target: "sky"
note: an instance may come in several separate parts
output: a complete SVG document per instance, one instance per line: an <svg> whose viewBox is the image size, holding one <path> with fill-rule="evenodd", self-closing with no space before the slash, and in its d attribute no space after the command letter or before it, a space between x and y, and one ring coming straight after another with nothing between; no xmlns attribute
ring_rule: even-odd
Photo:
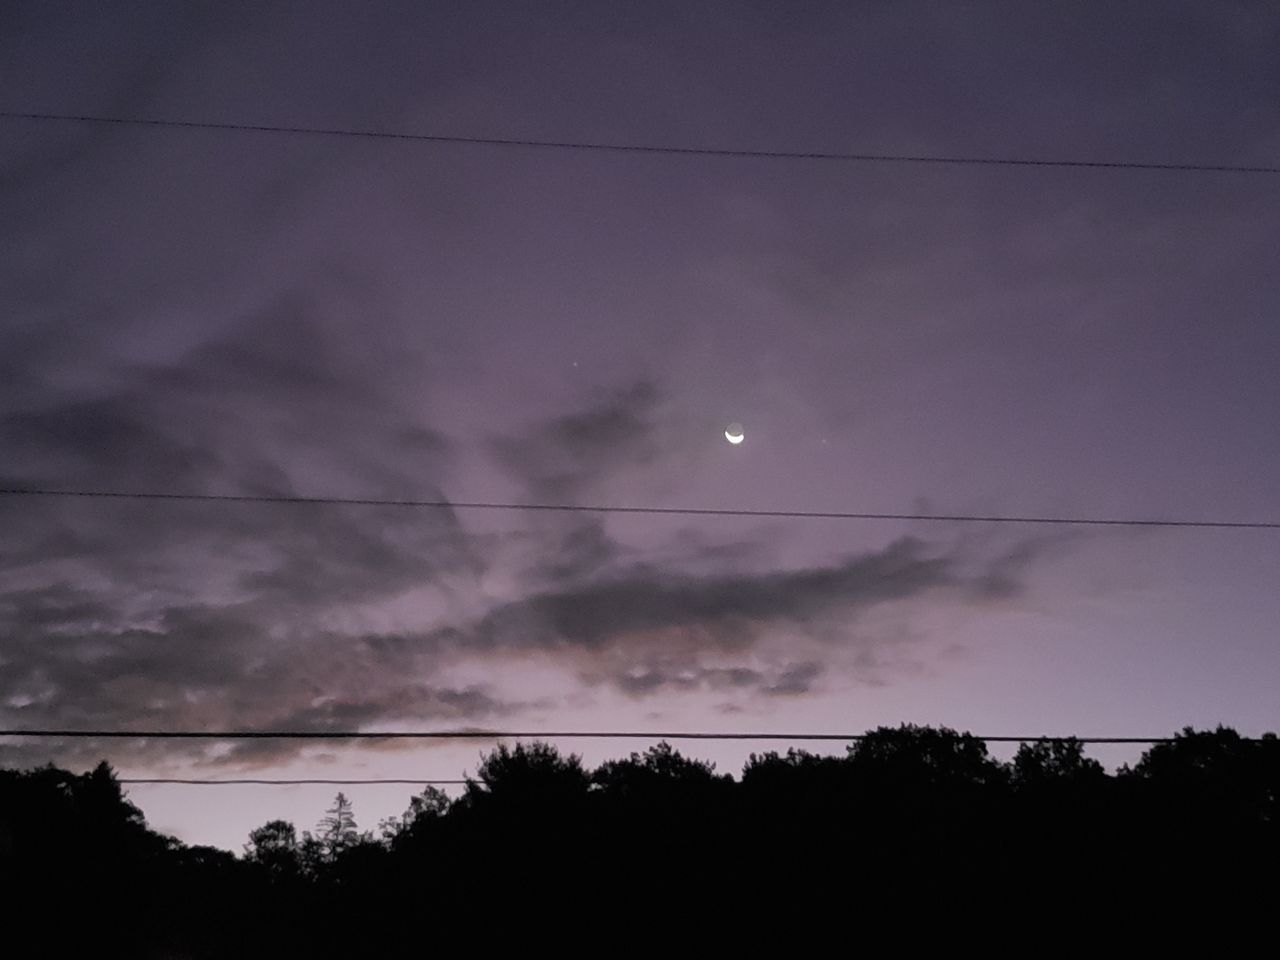
<svg viewBox="0 0 1280 960"><path fill-rule="evenodd" d="M578 151L0 118L0 488L774 510L1269 521L1279 520L1280 177L1259 174L843 162ZM0 495L0 729L594 730L850 732L914 721L990 735L1160 736L1222 722L1250 735L1277 728L1280 535L1274 530L1210 530L60 498ZM1280 161L1280 9L1268 2L893 3L83 3L16 1L0 5L0 112L371 130L449 136L761 150L1277 166ZM86 767L107 758L123 777L460 777L489 743L198 742L0 739L0 765ZM131 786L130 795L158 830L238 850L252 828L279 816L311 827L336 788ZM362 828L405 808L411 787L350 787ZM687 750L736 773L748 752L787 744L705 743ZM645 747L643 742L560 741L592 763Z"/></svg>

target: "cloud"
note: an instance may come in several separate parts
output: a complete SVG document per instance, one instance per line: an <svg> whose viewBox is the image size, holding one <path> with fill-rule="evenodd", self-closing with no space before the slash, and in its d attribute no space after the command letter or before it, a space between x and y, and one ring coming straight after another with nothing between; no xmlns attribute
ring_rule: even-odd
<svg viewBox="0 0 1280 960"><path fill-rule="evenodd" d="M621 470L653 463L661 449L657 432L659 393L653 382L641 381L609 394L580 410L544 421L523 434L496 438L491 445L497 461L535 496L558 502L572 502L572 497L599 486L601 482Z"/></svg>
<svg viewBox="0 0 1280 960"><path fill-rule="evenodd" d="M595 393L571 411L534 422L517 435L491 437L488 451L505 474L516 482L530 502L572 505L591 505L620 478L629 478L673 455L671 424L663 417L664 396L651 379L640 379L620 388ZM587 512L524 516L523 532L508 536L511 544L528 549L529 561L520 569L527 589L581 582L625 561L632 551L609 531L606 515Z"/></svg>
<svg viewBox="0 0 1280 960"><path fill-rule="evenodd" d="M923 541L906 536L875 553L851 557L834 566L720 576L680 576L642 565L566 590L539 592L493 610L477 628L487 642L502 648L549 645L587 649L608 647L618 637L679 627L708 627L712 644L730 649L747 641L755 630L783 623L799 624L835 606L851 611L888 599L908 597L955 581L948 559L930 555Z"/></svg>
<svg viewBox="0 0 1280 960"><path fill-rule="evenodd" d="M411 585L413 564L373 541L374 553L352 559L352 587L342 590L317 569L318 583L307 586L305 571L286 559L271 578L245 578L240 599L135 610L115 585L96 591L60 583L0 593L0 634L8 638L0 668L0 711L8 725L20 727L339 730L402 722L462 726L548 709L555 702L485 683L447 681L451 670L469 664L494 665L540 658L568 671L587 689L604 685L632 698L730 695L739 703L805 695L821 680L851 675L879 683L900 641L890 633L866 636L856 628L863 614L941 596L992 597L984 585L994 566L1011 584L1034 554L1016 550L985 564L906 536L883 547L824 566L690 577L633 563L495 605L483 615L432 628L382 632L339 624L351 604L392 602ZM206 744L113 744L111 754L145 761L186 754L217 763L277 763L299 755L297 742L257 741L211 752ZM24 744L5 757L38 758L48 744ZM98 744L59 745L87 761ZM388 566L383 578L361 576L364 564ZM313 553L315 545L303 542L297 554Z"/></svg>
<svg viewBox="0 0 1280 960"><path fill-rule="evenodd" d="M821 684L885 681L902 649L899 635L858 627L868 613L939 599L996 604L1016 594L1048 542L960 539L948 546L909 536L825 562L780 567L763 531L726 541L690 525L640 547L621 538L601 515L536 516L518 533L490 539L471 533L452 510L406 514L396 508L116 504L47 501L20 514L7 504L20 535L0 550L13 586L0 594L0 634L8 639L0 669L0 717L18 727L341 730L393 723L462 727L553 708L555 701L498 685L449 679L458 669L542 661L562 671L580 691L606 687L633 699L728 696L735 710L812 692ZM311 452L332 457L308 423L316 409L344 425L334 441L358 447L358 474L374 491L423 495L452 462L454 443L371 387L347 384L322 339L304 364L286 347L300 330L291 314L267 310L271 323L195 349L171 367L144 369L127 389L100 399L0 417L5 442L20 449L28 483L64 474L85 483L96 473L134 484L166 474L179 488L295 490L296 465ZM492 446L501 461L533 494L579 496L652 461L662 444L659 390L648 382L622 389ZM111 755L148 763L181 756L216 764L269 764L299 756L297 741L251 741L225 746L111 742ZM476 608L478 579L494 570L511 580L506 594ZM38 759L49 743L8 747L6 757ZM87 762L101 743L52 745ZM251 422L260 409L284 427Z"/></svg>
<svg viewBox="0 0 1280 960"><path fill-rule="evenodd" d="M738 692L768 696L796 696L811 692L815 683L827 670L826 665L817 661L805 661L762 670L744 667L707 667L667 661L629 669L606 678L597 678L611 683L623 693L639 699L661 693Z"/></svg>
<svg viewBox="0 0 1280 960"><path fill-rule="evenodd" d="M383 637L364 639L350 634L303 631L304 636L288 636L258 608L196 606L163 610L149 628L113 628L103 624L104 617L119 618L120 610L62 587L0 598L0 632L11 639L0 665L0 709L7 725L24 728L344 731L387 721L457 725L506 716L536 704L502 697L483 684L453 685L429 680L439 665L429 645ZM209 752L209 744L157 741L151 744L117 743L112 754L140 757L187 754L214 758L221 763L288 759L299 751L299 744L285 741L236 742L230 750ZM33 740L5 750L5 762L47 755L48 744ZM88 759L99 744L71 743L58 748Z"/></svg>
<svg viewBox="0 0 1280 960"><path fill-rule="evenodd" d="M448 723L500 715L506 702L481 686L434 683L412 650L371 652L367 664L355 652L361 632L427 607L448 610L451 593L484 570L483 539L468 535L454 511L361 506L273 505L9 497L0 501L5 536L0 542L0 719L12 727L270 728L297 722L318 728L404 712L407 718ZM454 460L454 445L326 335L325 312L309 298L274 298L249 319L167 361L133 362L93 383L44 390L0 410L0 444L6 486L169 493L309 493L446 499L441 485ZM112 743L111 756L158 757L204 746ZM36 742L5 750L5 757L37 757L50 745ZM252 756L288 756L295 746L257 747ZM59 745L80 755L102 745ZM225 758L249 755L238 747Z"/></svg>
<svg viewBox="0 0 1280 960"><path fill-rule="evenodd" d="M644 668L635 668L617 675L611 679L622 692L635 696L646 696L665 690L675 689L683 691L702 690L719 690L756 687L761 683L763 676L759 671L745 667L727 668L705 668L673 667L665 669L659 666L651 665Z"/></svg>
<svg viewBox="0 0 1280 960"><path fill-rule="evenodd" d="M860 629L864 616L883 609L906 611L923 602L998 603L1018 594L1030 567L1045 549L1017 546L989 558L906 535L884 546L822 566L696 574L638 564L618 567L579 582L541 590L496 606L476 622L451 629L446 644L463 656L538 657L575 665L584 684L608 685L633 698L676 692L737 690L770 697L804 694L831 669L875 684L884 682L902 651L902 632ZM798 650L809 650L808 658L796 659Z"/></svg>
<svg viewBox="0 0 1280 960"><path fill-rule="evenodd" d="M797 696L810 692L814 683L825 671L825 665L816 661L808 661L788 666L775 681L763 689L764 693L773 696Z"/></svg>

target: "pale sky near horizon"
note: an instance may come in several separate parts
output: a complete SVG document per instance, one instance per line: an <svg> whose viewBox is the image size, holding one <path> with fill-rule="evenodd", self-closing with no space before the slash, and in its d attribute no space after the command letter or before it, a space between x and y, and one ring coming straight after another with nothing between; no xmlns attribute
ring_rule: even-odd
<svg viewBox="0 0 1280 960"><path fill-rule="evenodd" d="M1139 170L861 163L570 151L0 119L0 488L510 501L741 509L1274 521L1279 519L1280 175ZM984 734L1160 735L1223 723L1251 735L1278 728L1280 531L1131 529L0 497L0 728L310 729L455 728L848 731L907 721ZM1280 166L1280 8L1270 3L342 3L19 3L0 6L0 111L396 131L452 136L770 150ZM123 776L460 776L484 745L396 749L7 740L0 765L113 763ZM154 827L234 849L268 818L314 825L337 788L131 788ZM405 807L409 788L350 789L362 827ZM736 774L752 744L690 747ZM645 745L565 743L594 763Z"/></svg>

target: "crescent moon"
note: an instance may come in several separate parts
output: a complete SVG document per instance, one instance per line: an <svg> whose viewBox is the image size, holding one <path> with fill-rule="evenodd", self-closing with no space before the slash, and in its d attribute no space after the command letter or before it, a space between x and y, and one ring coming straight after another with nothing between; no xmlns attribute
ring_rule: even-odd
<svg viewBox="0 0 1280 960"><path fill-rule="evenodd" d="M732 424L728 429L726 429L724 435L727 441L736 445L743 442L745 435L740 425L736 424Z"/></svg>

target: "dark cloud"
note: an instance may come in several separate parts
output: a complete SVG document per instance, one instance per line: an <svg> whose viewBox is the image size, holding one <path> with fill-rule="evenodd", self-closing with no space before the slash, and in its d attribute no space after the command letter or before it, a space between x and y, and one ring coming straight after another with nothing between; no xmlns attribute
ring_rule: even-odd
<svg viewBox="0 0 1280 960"><path fill-rule="evenodd" d="M411 720L449 722L500 715L506 702L479 688L433 683L412 651L382 656L374 670L355 653L362 617L415 591L444 605L444 592L477 576L485 562L453 511L386 508L7 498L0 506L6 533L0 547L6 589L0 590L0 716L20 727L272 728L297 722L315 730L400 713ZM343 351L339 338L327 335L323 308L305 298L285 298L257 310L250 321L184 351L175 360L123 366L95 385L49 391L0 412L0 443L7 486L168 493L305 493L446 499L440 484L454 459L452 445L381 382L360 372L366 360ZM295 746L262 744L232 750L224 759L292 755ZM156 757L189 749L137 744L111 749L114 756ZM39 757L44 744L23 744L17 756Z"/></svg>
<svg viewBox="0 0 1280 960"><path fill-rule="evenodd" d="M538 537L542 560L541 570L531 571L535 577L544 577L551 582L577 582L591 577L617 563L625 553L625 548L607 534L604 521L598 518L576 519L573 524L563 524L564 532L548 545L546 536Z"/></svg>
<svg viewBox="0 0 1280 960"><path fill-rule="evenodd" d="M60 583L0 594L0 621L14 628L19 622L28 628L41 629L48 627L59 627L63 629L75 629L112 616L115 608L113 604L67 584Z"/></svg>
<svg viewBox="0 0 1280 960"><path fill-rule="evenodd" d="M763 693L773 696L796 696L808 693L817 679L825 672L825 666L815 660L788 666L771 684L763 688Z"/></svg>
<svg viewBox="0 0 1280 960"><path fill-rule="evenodd" d="M857 637L849 631L868 611L947 593L989 602L1014 596L1045 543L998 544L965 542L943 547L911 536L824 564L779 568L763 534L712 537L697 528L679 528L642 555L595 514L535 519L521 533L492 540L469 533L452 511L407 514L397 508L116 504L46 501L27 513L23 534L0 558L29 583L0 593L0 633L11 639L0 667L0 712L17 726L343 730L393 722L462 726L544 709L553 702L479 684L442 681L455 665L549 657L590 689L604 685L632 698L728 694L741 701L803 695L836 668L881 683L896 639ZM178 488L207 489L253 477L275 491L295 489L289 468L319 430L305 418L313 408L363 428L342 430L340 443L359 447L361 475L375 490L399 492L411 478L420 497L450 461L452 446L440 433L407 417L370 386L347 385L321 346L304 363L287 349L299 328L289 321L252 333L252 349L233 339L197 348L175 367L143 370L129 390L91 404L69 405L0 419L30 478L105 475L126 483L169 475ZM579 494L652 460L660 446L656 387L630 388L496 446L502 461L535 493ZM298 755L296 743L255 741L212 750L208 745L133 744L132 757L158 759L185 750L207 763L272 763ZM450 612L449 594L494 567L516 573L516 594L477 613ZM415 597L436 609L436 623L395 631L369 629L382 607ZM797 637L828 652L803 659L778 651L778 636ZM217 427L220 411L235 417L245 437ZM255 409L286 426L253 431ZM60 745L89 760L97 744ZM38 756L39 747L24 745L12 756Z"/></svg>
<svg viewBox="0 0 1280 960"><path fill-rule="evenodd" d="M621 691L632 696L646 696L661 692L675 690L686 692L705 689L719 691L728 689L757 687L764 677L759 671L748 668L664 667L660 665L650 665L644 668L635 668L614 676L612 680Z"/></svg>
<svg viewBox="0 0 1280 960"><path fill-rule="evenodd" d="M166 609L148 628L111 628L102 624L104 616L120 620L121 610L62 591L41 590L0 599L0 633L12 639L0 664L0 712L12 726L23 728L346 730L381 721L435 723L455 726L513 714L534 704L506 699L479 684L455 686L429 682L441 662L423 642L309 632L304 636L283 636L261 607L219 609L208 606ZM299 751L296 742L235 743L230 750L209 754L205 744L125 743L112 752L139 757L186 753L223 762L288 758ZM47 744L23 741L5 751L12 758L39 757ZM59 746L86 758L100 745L72 743ZM62 620L47 616L52 609L64 613Z"/></svg>
<svg viewBox="0 0 1280 960"><path fill-rule="evenodd" d="M852 612L886 600L901 599L960 582L953 561L931 554L925 542L905 536L877 553L847 559L838 566L726 576L679 576L642 566L567 590L536 593L492 611L478 627L486 642L505 648L551 645L585 649L608 647L619 637L680 627L711 630L709 641L728 650L750 644L756 631L780 623L803 624L807 619L836 607Z"/></svg>
<svg viewBox="0 0 1280 960"><path fill-rule="evenodd" d="M974 598L980 601L1013 599L1024 593L1027 588L1026 570L1040 559L1062 553L1067 546L1078 542L1081 538L1079 533L1059 533L1051 535L1038 535L1025 537L1011 544L998 544L995 556L988 561L982 573L974 579L971 588Z"/></svg>
<svg viewBox="0 0 1280 960"><path fill-rule="evenodd" d="M520 434L493 438L489 448L500 468L517 483L531 502L561 504L590 504L620 476L633 475L672 456L669 425L663 420L661 391L651 380L640 380L624 388L595 395L573 411L531 424ZM531 547L530 563L522 575L531 589L587 580L623 562L630 551L624 543L610 533L605 516L593 513L570 513L533 518L511 540Z"/></svg>
<svg viewBox="0 0 1280 960"><path fill-rule="evenodd" d="M640 551L595 514L532 518L520 532L493 539L470 533L452 510L407 513L394 507L47 502L4 504L15 534L0 551L0 562L20 579L0 595L0 634L8 639L0 669L0 716L21 727L338 730L400 722L458 727L548 709L554 702L491 686L443 680L458 665L549 657L588 689L604 686L633 698L729 695L740 701L804 695L843 658L856 675L884 676L883 640L851 639L847 628L874 607L911 603L946 590L986 601L1012 596L1041 548L1025 542L980 563L966 546L940 547L911 536L828 563L779 569L763 533L724 538L683 526ZM57 402L0 416L0 437L21 472L15 482L156 491L323 492L302 483L298 463L350 492L446 498L440 483L453 461L455 445L346 363L301 302L260 311L257 323L187 351L177 362L132 369L128 385L93 399ZM570 501L655 462L671 435L655 385L645 382L588 403L492 447L501 461L531 494ZM209 764L269 764L300 755L297 742L253 741L223 746L158 743L112 744L112 755L142 762L184 755ZM514 574L514 598L453 609L452 594L474 595L476 579L492 568ZM829 660L782 655L775 647L779 634L825 644ZM405 631L376 630L384 605L418 611ZM26 743L6 749L12 759L38 759L51 745ZM53 745L87 762L100 743Z"/></svg>
<svg viewBox="0 0 1280 960"><path fill-rule="evenodd" d="M538 592L495 608L475 624L451 632L445 644L460 651L497 656L552 654L562 662L576 663L586 684L608 684L633 697L677 691L744 689L771 697L806 693L829 666L818 659L776 662L778 636L804 638L821 655L873 683L892 675L900 639L888 631L868 635L855 629L863 615L884 606L908 607L929 597L998 602L1018 594L1032 564L1044 554L1044 548L1013 548L990 559L905 536L880 549L823 567L713 575L682 574L646 566L620 567L592 580ZM762 657L775 661L763 669L748 665Z"/></svg>
<svg viewBox="0 0 1280 960"><path fill-rule="evenodd" d="M741 667L708 667L696 665L696 653L684 656L685 663L666 661L633 668L606 678L600 677L594 679L612 683L621 692L634 697L646 697L662 693L687 693L708 691L718 693L735 692L768 696L797 696L810 692L816 680L826 672L827 666L816 661L788 664L763 670Z"/></svg>
<svg viewBox="0 0 1280 960"><path fill-rule="evenodd" d="M641 467L654 461L661 450L656 433L659 395L654 384L641 381L589 405L586 409L550 420L517 437L496 438L492 447L499 462L535 496L557 502L572 502L573 496L598 488L601 482L623 469Z"/></svg>
<svg viewBox="0 0 1280 960"><path fill-rule="evenodd" d="M221 466L214 451L178 437L168 437L147 422L153 415L146 411L145 400L125 395L75 402L45 410L15 412L0 419L0 443L14 455L11 464L23 464L29 471L39 463L44 469L28 479L7 478L14 484L49 484L56 478L74 478L86 481L121 478L125 483L147 477L169 489L197 477L217 476Z"/></svg>
<svg viewBox="0 0 1280 960"><path fill-rule="evenodd" d="M322 552L314 541L301 541L271 573L238 581L247 591L239 601L131 609L130 597L56 584L0 594L0 633L10 638L0 670L0 710L15 726L297 729L324 731L404 721L455 726L511 716L550 705L476 684L454 685L433 680L455 664L551 656L589 687L606 684L631 697L728 693L766 698L803 695L841 659L876 680L883 674L883 653L896 642L829 633L831 623L855 626L862 614L882 605L910 603L942 591L987 595L991 568L941 551L911 537L827 567L687 578L648 567L629 566L499 605L478 619L434 630L401 632L335 630L324 623L353 604L394 599L425 573L376 539L367 554L341 525L333 533L353 552L349 565L301 567L296 559ZM216 762L266 762L296 755L298 746L289 742L239 745L216 754ZM827 659L780 656L772 639L781 633L827 644ZM999 576L1012 583L1034 552L1015 550L996 559ZM162 756L163 745L134 745L137 758Z"/></svg>

